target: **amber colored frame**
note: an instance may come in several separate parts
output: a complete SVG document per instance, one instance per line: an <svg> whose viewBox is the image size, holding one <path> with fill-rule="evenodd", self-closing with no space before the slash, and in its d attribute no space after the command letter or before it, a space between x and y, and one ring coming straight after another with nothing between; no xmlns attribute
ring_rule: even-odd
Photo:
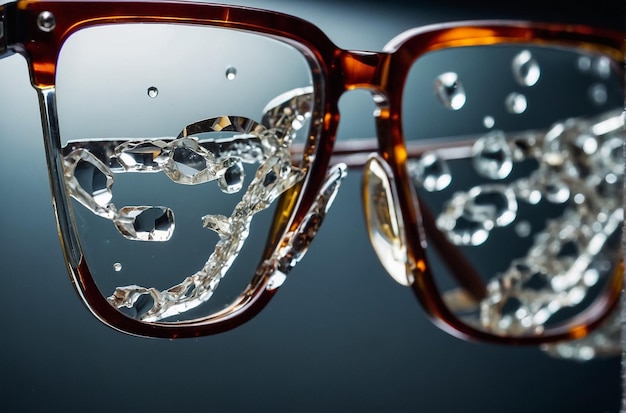
<svg viewBox="0 0 626 413"><path fill-rule="evenodd" d="M601 322L618 301L622 283L621 269L615 276L611 286L586 315L575 323L541 336L504 337L477 330L462 323L447 309L437 291L426 257L421 234L426 233L432 238L438 234L426 210L421 209L404 163L412 154L405 145L401 128L402 88L412 62L424 53L448 47L530 42L557 45L568 45L606 54L617 61L624 61L624 34L581 26L494 21L441 24L410 30L393 39L382 52L349 51L338 48L315 26L298 18L274 12L243 7L181 2L20 0L0 7L0 56L8 52L18 52L28 59L32 83L39 93L44 134L51 137L50 142L58 141L55 113L54 88L57 57L64 41L77 30L97 25L136 22L178 23L226 27L251 31L277 37L301 50L311 63L317 84L313 117L322 120L320 129L301 150L311 162L304 183L282 197L265 255L275 249L286 232L297 227L311 207L324 183L325 173L339 155L357 165L365 161L363 153L376 152L389 165L404 226L409 259L416 264L412 279L412 288L424 308L436 324L457 337L511 344L535 344L581 337ZM268 287L271 273L256 275L249 290L236 303L219 313L206 318L177 324L141 322L127 317L113 308L99 292L82 257L72 249L74 240L64 216L68 197L53 176L63 169L50 155L54 148L47 147L54 206L68 268L75 288L93 314L111 327L135 335L172 338L208 335L228 330L249 320L267 304L277 289ZM377 107L376 120L377 144L334 149L335 135L339 121L338 100L345 91L358 88L370 89ZM56 18L54 30L43 31L38 28L37 19L41 12L51 12ZM436 247L452 253L455 249L441 237ZM470 268L456 268L450 268L460 277Z"/></svg>

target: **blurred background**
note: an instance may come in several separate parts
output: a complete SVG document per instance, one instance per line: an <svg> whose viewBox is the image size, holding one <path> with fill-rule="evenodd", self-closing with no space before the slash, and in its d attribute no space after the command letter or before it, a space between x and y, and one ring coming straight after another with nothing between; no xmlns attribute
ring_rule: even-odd
<svg viewBox="0 0 626 413"><path fill-rule="evenodd" d="M26 62L18 55L0 61L2 79L0 135L5 148L0 153L0 187L2 198L0 262L4 265L0 278L0 395L4 412L69 411L158 411L189 409L212 412L270 411L275 412L466 412L570 412L593 413L619 412L621 396L620 359L616 357L582 363L553 359L535 347L509 347L463 342L442 332L427 319L410 290L398 285L384 271L369 244L363 218L360 193L361 173L350 172L314 244L266 309L252 321L232 331L215 336L175 341L134 338L116 332L100 324L81 304L68 279L58 241L50 199L36 95L29 83ZM249 1L227 3L259 6L299 16L319 25L336 44L347 49L380 50L390 38L413 26L444 21L487 18L508 18L578 22L624 29L623 2L594 1L592 5L527 2L510 11L511 3L476 2L469 6L451 0L428 2L323 1L309 2ZM350 92L342 98L339 138L374 135L371 97L365 92Z"/></svg>

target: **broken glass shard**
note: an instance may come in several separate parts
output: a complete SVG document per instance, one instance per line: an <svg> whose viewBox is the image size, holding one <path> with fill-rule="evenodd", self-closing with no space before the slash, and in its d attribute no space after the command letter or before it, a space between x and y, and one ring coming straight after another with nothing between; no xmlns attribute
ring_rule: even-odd
<svg viewBox="0 0 626 413"><path fill-rule="evenodd" d="M202 218L203 222L203 227L210 229L218 233L221 237L225 237L230 236L231 232L231 221L228 217L221 215L207 215Z"/></svg>
<svg viewBox="0 0 626 413"><path fill-rule="evenodd" d="M112 193L108 184L109 177L93 164L85 160L80 160L76 165L74 171L74 176L83 190L93 198L93 199L98 205L103 206L107 205L110 201L112 197Z"/></svg>
<svg viewBox="0 0 626 413"><path fill-rule="evenodd" d="M444 214L440 214L436 221L437 227L447 235L450 240L456 245L478 246L482 244L488 239L489 231L484 227L483 223L470 220L466 217L462 215L455 216L455 211L449 211Z"/></svg>
<svg viewBox="0 0 626 413"><path fill-rule="evenodd" d="M162 170L157 161L162 155L167 144L162 141L145 141L137 143L131 142L125 143L117 147L115 151L117 159L120 164L126 171L145 172L156 172Z"/></svg>
<svg viewBox="0 0 626 413"><path fill-rule="evenodd" d="M110 202L112 198L112 186L114 182L114 176L112 171L89 151L84 149L76 149L67 155L64 159L64 173L66 181L66 186L72 197L73 197L87 208L97 215L110 219L114 217L116 213L115 208Z"/></svg>
<svg viewBox="0 0 626 413"><path fill-rule="evenodd" d="M216 179L218 171L223 167L219 162L216 162L215 156L201 145L197 139L193 138L180 138L174 140L168 144L167 158L163 159L158 159L157 162L162 163L164 172L175 182L181 184L194 185L210 181Z"/></svg>
<svg viewBox="0 0 626 413"><path fill-rule="evenodd" d="M464 207L466 214L473 220L479 222L483 222L486 228L499 227L507 226L515 220L517 214L518 204L513 190L505 185L485 185L472 188L468 193L467 203Z"/></svg>
<svg viewBox="0 0 626 413"><path fill-rule="evenodd" d="M203 171L207 168L207 161L202 155L195 151L184 147L174 149L172 159L175 163L177 170L181 173L187 176L192 177Z"/></svg>
<svg viewBox="0 0 626 413"><path fill-rule="evenodd" d="M114 221L116 227L121 234L128 239L142 241L165 241L169 240L174 230L174 217L173 213L169 208L156 206L140 206L136 207L125 207L120 209L118 216Z"/></svg>
<svg viewBox="0 0 626 413"><path fill-rule="evenodd" d="M221 190L225 193L232 194L238 192L242 188L244 180L244 170L243 166L241 162L234 162L230 161L231 164L217 182Z"/></svg>

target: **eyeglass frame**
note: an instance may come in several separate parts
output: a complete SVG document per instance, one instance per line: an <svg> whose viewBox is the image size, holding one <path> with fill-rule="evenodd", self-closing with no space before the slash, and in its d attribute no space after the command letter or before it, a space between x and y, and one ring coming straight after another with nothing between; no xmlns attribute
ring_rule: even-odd
<svg viewBox="0 0 626 413"><path fill-rule="evenodd" d="M426 53L450 47L521 43L532 43L574 47L605 54L618 61L624 61L624 33L582 26L500 21L479 21L437 24L408 30L392 39L381 52L353 51L340 49L316 26L304 20L277 12L237 6L173 2L45 1L20 1L0 6L0 57L14 51L26 57L33 85L39 97L55 215L67 266L73 285L87 307L102 322L118 330L134 335L168 338L194 337L218 333L231 329L251 319L267 304L280 286L272 286L273 267L257 273L245 293L229 307L208 317L177 323L145 323L123 315L100 294L67 219L69 208L68 195L62 186L63 174L62 158L55 153L60 144L55 95L56 63L64 41L79 30L99 25L134 23L174 23L239 29L273 37L298 49L308 61L313 71L314 102L311 118L320 124L313 127L308 140L302 149L303 157L309 163L304 181L284 194L280 199L262 262L272 257L289 232L296 231L316 204L315 198L324 188L327 172L333 163L335 136L339 122L338 101L344 92L356 89L369 89L376 105L377 156L387 167L403 225L408 258L413 271L410 284L420 303L434 323L449 333L460 338L508 344L535 344L580 338L601 323L618 301L622 286L622 276L615 275L608 289L579 320L540 336L509 337L478 330L458 320L445 305L439 293L426 258L425 233L435 233L432 218L419 202L406 168L407 152L401 126L402 92L411 63ZM621 262L617 274L624 272ZM348 151L359 153L362 148Z"/></svg>

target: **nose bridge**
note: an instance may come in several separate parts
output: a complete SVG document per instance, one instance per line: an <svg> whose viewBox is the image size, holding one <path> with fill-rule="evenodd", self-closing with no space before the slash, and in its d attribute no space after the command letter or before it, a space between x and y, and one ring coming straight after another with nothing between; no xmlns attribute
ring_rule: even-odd
<svg viewBox="0 0 626 413"><path fill-rule="evenodd" d="M381 74L384 73L387 60L387 54L383 53L356 51L343 51L340 63L344 86L345 90L364 89L369 89L377 96L383 94L381 78Z"/></svg>

